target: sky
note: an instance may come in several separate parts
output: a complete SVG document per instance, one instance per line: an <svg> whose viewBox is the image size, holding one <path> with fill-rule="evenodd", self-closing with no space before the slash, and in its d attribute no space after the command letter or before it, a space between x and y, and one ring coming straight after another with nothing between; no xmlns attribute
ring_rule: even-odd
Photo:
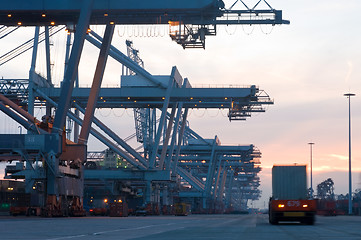
<svg viewBox="0 0 361 240"><path fill-rule="evenodd" d="M269 4L276 9L283 10L283 18L291 21L291 25L273 26L222 26L217 29L217 35L206 38L206 49L184 49L172 41L167 35L167 26L157 27L157 32L165 36L151 37L142 37L128 36L133 28L117 27L112 43L125 53L125 39L133 40L135 48L139 49L141 58L145 61L145 69L155 75L169 75L173 66L177 66L183 77L187 77L193 86L220 85L256 85L267 92L274 101L274 105L268 106L266 112L254 115L246 121L229 122L225 110L192 110L188 119L192 129L205 138L213 138L216 134L224 145L233 145L254 144L262 153L261 164L261 182L262 198L254 204L261 208L271 195L271 169L274 164L310 164L310 149L309 142L314 142L313 151L313 187L330 177L334 180L336 194L345 194L348 190L348 99L342 95L350 91L357 95L351 99L352 127L352 162L353 190L361 187L361 49L361 34L359 30L361 2L356 0L341 1L333 0L298 0L292 1L268 0ZM113 128L122 138L133 133L134 122L131 110L97 110L96 115ZM0 67L0 77L9 78L27 78L30 67L31 51L18 58ZM80 65L80 82L82 86L90 85L94 73L88 69L94 69L98 53L97 49L86 42ZM65 34L59 34L53 38L55 52L52 56L54 61L53 74L54 82L59 83L63 72L64 46L60 45L65 39ZM24 28L1 40L0 55L24 42L33 35L33 28ZM121 66L113 60L109 59L102 86L119 86ZM18 132L18 126L5 119L0 127L3 133ZM88 146L90 150L102 150L104 147L91 138ZM103 28L95 26L93 30L102 36ZM37 71L45 73L44 65L38 64ZM225 2L227 7L233 4L234 0ZM244 1L250 6L258 1ZM39 52L44 56L44 51L42 47Z"/></svg>

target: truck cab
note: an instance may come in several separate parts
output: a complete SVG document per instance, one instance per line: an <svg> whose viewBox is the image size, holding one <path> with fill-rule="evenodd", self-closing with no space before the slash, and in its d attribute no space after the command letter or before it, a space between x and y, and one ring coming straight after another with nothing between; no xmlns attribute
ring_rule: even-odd
<svg viewBox="0 0 361 240"><path fill-rule="evenodd" d="M310 199L307 195L307 190L306 165L293 165L291 166L273 166L272 171L272 196L269 202L269 222L272 224L277 224L281 221L296 221L305 224L313 225L315 221L316 207L316 200Z"/></svg>

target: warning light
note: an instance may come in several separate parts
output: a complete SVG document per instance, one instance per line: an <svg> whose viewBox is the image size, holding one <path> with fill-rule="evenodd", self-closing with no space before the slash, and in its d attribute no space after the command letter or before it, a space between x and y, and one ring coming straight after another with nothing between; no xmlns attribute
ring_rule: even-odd
<svg viewBox="0 0 361 240"><path fill-rule="evenodd" d="M171 26L179 26L180 22L178 21L168 21L168 24Z"/></svg>
<svg viewBox="0 0 361 240"><path fill-rule="evenodd" d="M283 204L279 204L278 207L280 208L284 208L286 206Z"/></svg>
<svg viewBox="0 0 361 240"><path fill-rule="evenodd" d="M108 199L104 199L104 203L108 203Z"/></svg>
<svg viewBox="0 0 361 240"><path fill-rule="evenodd" d="M303 208L307 208L309 206L307 204L303 204Z"/></svg>

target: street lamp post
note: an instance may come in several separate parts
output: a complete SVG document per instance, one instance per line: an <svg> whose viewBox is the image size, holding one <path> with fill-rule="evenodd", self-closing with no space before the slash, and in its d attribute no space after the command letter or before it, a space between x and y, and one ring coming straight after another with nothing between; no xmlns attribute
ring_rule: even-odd
<svg viewBox="0 0 361 240"><path fill-rule="evenodd" d="M313 168L312 163L312 146L315 144L312 142L307 143L310 145L310 187L311 189L310 194L312 199L313 197L313 191L314 193L313 188L312 173L312 166Z"/></svg>
<svg viewBox="0 0 361 240"><path fill-rule="evenodd" d="M347 93L343 95L348 98L349 104L349 141L349 192L348 207L349 209L348 214L351 215L352 213L352 185L351 168L351 107L350 100L352 96L355 96L355 94L351 93Z"/></svg>

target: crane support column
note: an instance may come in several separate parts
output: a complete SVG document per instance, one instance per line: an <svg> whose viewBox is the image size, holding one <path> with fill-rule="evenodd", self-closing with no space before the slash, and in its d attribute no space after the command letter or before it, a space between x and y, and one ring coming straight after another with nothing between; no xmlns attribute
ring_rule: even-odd
<svg viewBox="0 0 361 240"><path fill-rule="evenodd" d="M183 102L179 102L178 105L177 114L175 120L173 129L172 138L170 146L169 153L168 157L166 161L166 170L169 170L172 160L174 148L176 141L178 131L180 120L180 118L182 114ZM189 79L185 78L183 83L182 88L186 88L186 87L188 84L188 80Z"/></svg>
<svg viewBox="0 0 361 240"><path fill-rule="evenodd" d="M48 28L48 26L45 26L45 46L46 58L47 76L47 81L51 87L52 84L51 69L50 46L49 26ZM46 104L46 115L49 116L51 115L51 107L47 102Z"/></svg>
<svg viewBox="0 0 361 240"><path fill-rule="evenodd" d="M172 176L174 177L176 176L176 172L179 156L182 144L183 138L184 133L186 125L188 112L188 108L185 108L183 115L182 123L181 128L179 132L178 140L178 144L177 149L175 154L175 158L173 163Z"/></svg>
<svg viewBox="0 0 361 240"><path fill-rule="evenodd" d="M230 171L229 176L229 181L228 181L226 194L225 203L226 208L229 209L231 206L232 197L231 196L233 184L234 176L234 171L232 171L234 170Z"/></svg>
<svg viewBox="0 0 361 240"><path fill-rule="evenodd" d="M205 189L205 193L206 199L203 200L205 200L210 198L211 194L211 187L213 183L213 179L214 177L217 159L215 155L215 148L217 144L217 136L215 136L214 142L213 142L211 154L208 171L207 174L206 184ZM207 206L206 205L204 201L203 207Z"/></svg>
<svg viewBox="0 0 361 240"><path fill-rule="evenodd" d="M176 67L173 67L171 76L170 77L167 90L166 93L162 109L162 113L160 119L160 121L158 126L157 135L156 133L154 144L149 161L149 167L151 168L155 168L156 162L156 158L160 140L160 138L162 134L163 129L166 118L168 105L169 105L171 92L174 84L174 78L176 71Z"/></svg>
<svg viewBox="0 0 361 240"><path fill-rule="evenodd" d="M93 0L84 0L83 5L76 28L77 29L75 34L74 41L68 65L61 90L61 96L60 100L59 105L56 111L52 132L62 134L63 128L65 123L67 112L70 106L71 97L75 79L77 75L79 62L83 47L86 33L88 28L93 2Z"/></svg>
<svg viewBox="0 0 361 240"><path fill-rule="evenodd" d="M220 203L223 199L223 195L225 187L226 180L227 176L227 170L225 166L225 163L222 170L222 176L221 181L219 187L220 185L218 196L217 194L217 199Z"/></svg>
<svg viewBox="0 0 361 240"><path fill-rule="evenodd" d="M98 60L94 77L88 101L81 131L78 141L78 143L82 144L86 144L89 136L91 124L93 119L95 109L99 94L107 60L109 51L111 44L112 38L114 31L114 24L107 24L105 32L104 37L100 51Z"/></svg>
<svg viewBox="0 0 361 240"><path fill-rule="evenodd" d="M47 79L47 80L50 85L52 83L51 72L51 67L50 50L50 44L49 27L47 26L45 26L45 43L46 61Z"/></svg>
<svg viewBox="0 0 361 240"><path fill-rule="evenodd" d="M39 39L39 27L38 25L35 29L34 41L31 66L29 73L29 85L28 90L29 88L28 103L28 113L32 115L34 115L34 101L35 101L33 88L34 86L34 77L36 64L37 54Z"/></svg>
<svg viewBox="0 0 361 240"><path fill-rule="evenodd" d="M215 184L213 192L213 200L216 200L218 191L219 189L220 181L220 177L221 173L223 170L221 166L221 161L219 161L216 177L215 182Z"/></svg>
<svg viewBox="0 0 361 240"><path fill-rule="evenodd" d="M174 119L176 110L176 103L172 108L172 109L170 117L168 124L168 127L167 127L165 139L164 138L162 150L159 163L159 169L162 170L168 147L168 144L170 136L172 130L173 124Z"/></svg>

